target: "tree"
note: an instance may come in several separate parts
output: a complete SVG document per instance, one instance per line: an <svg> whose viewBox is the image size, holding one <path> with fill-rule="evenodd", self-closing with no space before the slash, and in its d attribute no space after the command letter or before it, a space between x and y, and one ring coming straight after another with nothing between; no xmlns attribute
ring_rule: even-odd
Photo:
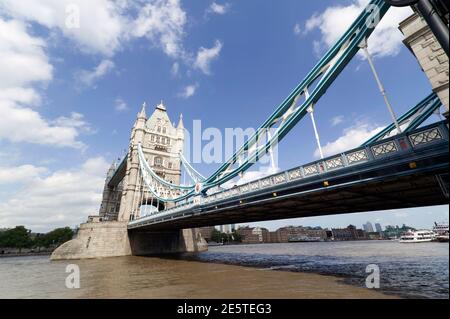
<svg viewBox="0 0 450 319"><path fill-rule="evenodd" d="M229 236L231 237L231 241L238 243L242 242L242 237L235 229L232 234Z"/></svg>
<svg viewBox="0 0 450 319"><path fill-rule="evenodd" d="M24 226L18 226L13 229L6 230L0 234L0 247L17 248L19 249L19 253L23 248L28 248L32 246L33 243L30 235L31 231L26 229Z"/></svg>
<svg viewBox="0 0 450 319"><path fill-rule="evenodd" d="M216 229L214 229L211 235L211 239L213 242L217 242L218 243L222 242L222 233Z"/></svg>
<svg viewBox="0 0 450 319"><path fill-rule="evenodd" d="M36 237L36 246L48 248L52 246L58 246L72 239L74 234L73 230L68 227L64 227L66 228L59 228L52 231L44 235L43 235Z"/></svg>

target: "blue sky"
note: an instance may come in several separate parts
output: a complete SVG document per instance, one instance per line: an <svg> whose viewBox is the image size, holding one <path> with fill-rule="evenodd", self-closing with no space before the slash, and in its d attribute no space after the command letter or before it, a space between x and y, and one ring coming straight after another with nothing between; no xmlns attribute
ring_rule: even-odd
<svg viewBox="0 0 450 319"><path fill-rule="evenodd" d="M174 122L182 112L187 130L192 131L192 122L201 118L203 127L230 128L258 127L310 70L325 51L366 4L366 0L281 1L257 0L236 1L120 0L77 1L55 0L0 0L0 150L0 228L22 224L40 232L57 226L76 225L98 210L105 171L113 160L122 155L128 143L133 122L144 101L149 104L149 110L163 99ZM391 122L366 61L357 55L316 107L316 118L325 152L331 154L355 146L375 130ZM371 39L371 48L379 71L397 114L401 114L429 93L432 88L412 54L404 47L397 24L412 12L397 8L391 10ZM414 226L429 228L434 221L448 220L448 206L401 211L337 216L265 223L261 224L272 229L287 224L334 226L361 225L369 220L387 225L408 223ZM279 146L279 167L284 170L317 159L316 146L310 121L304 119ZM216 169L217 165L200 164L195 167L206 176ZM68 28L67 19L77 15L79 9L80 28Z"/></svg>

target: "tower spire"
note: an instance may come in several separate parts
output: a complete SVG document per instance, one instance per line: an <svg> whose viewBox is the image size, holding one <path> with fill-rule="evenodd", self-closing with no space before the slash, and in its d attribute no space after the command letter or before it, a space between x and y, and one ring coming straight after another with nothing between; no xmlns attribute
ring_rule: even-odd
<svg viewBox="0 0 450 319"><path fill-rule="evenodd" d="M156 108L157 109L164 111L166 111L166 108L164 104L163 100L161 100L160 104L157 105Z"/></svg>
<svg viewBox="0 0 450 319"><path fill-rule="evenodd" d="M146 109L147 105L145 101L142 106L142 109L138 115L138 118L146 118Z"/></svg>
<svg viewBox="0 0 450 319"><path fill-rule="evenodd" d="M177 129L184 129L183 114L180 114L180 118L179 123Z"/></svg>

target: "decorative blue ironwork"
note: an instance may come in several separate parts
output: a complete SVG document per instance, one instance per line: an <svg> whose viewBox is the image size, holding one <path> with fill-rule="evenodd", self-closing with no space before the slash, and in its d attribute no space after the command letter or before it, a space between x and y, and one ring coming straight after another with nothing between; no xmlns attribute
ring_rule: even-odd
<svg viewBox="0 0 450 319"><path fill-rule="evenodd" d="M346 162L342 160L342 166L335 169L338 170L364 163L376 161L396 155L398 151L396 143L405 138L405 136L411 140L413 148L422 147L444 140L448 142L448 134L444 134L442 130L448 130L446 124L438 123L432 126L413 132L410 134L404 133L398 136L390 138L384 143L366 147L365 149L361 149L351 150L341 155L349 160ZM285 173L267 177L241 186L240 187L220 192L204 198L199 197L197 202L181 205L163 212L157 213L157 215L143 218L143 220L151 220L157 218L161 218L184 211L186 211L193 207L207 204L210 205L216 205L220 202L226 200L232 200L239 196L244 196L264 189L274 185L276 180L281 181L281 176L285 176L286 180L276 185L279 186L287 185L299 180L302 172L314 167L316 173L310 175L309 177L305 176L305 179L316 178L322 174L326 174L327 172L320 173L318 169L318 164L337 159L337 157L332 157L315 163L296 168ZM141 222L138 220L131 223L131 225L136 225Z"/></svg>
<svg viewBox="0 0 450 319"><path fill-rule="evenodd" d="M415 147L421 145L444 139L438 128L432 128L434 129L427 130L410 136L410 140L411 142Z"/></svg>

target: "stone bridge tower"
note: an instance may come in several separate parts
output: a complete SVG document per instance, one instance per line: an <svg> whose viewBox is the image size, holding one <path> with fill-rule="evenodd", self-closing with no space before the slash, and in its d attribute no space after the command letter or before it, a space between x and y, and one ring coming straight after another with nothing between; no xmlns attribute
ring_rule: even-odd
<svg viewBox="0 0 450 319"><path fill-rule="evenodd" d="M121 177L115 182L112 180L116 172L120 168L114 163L108 171L103 194L102 204L100 208L99 214L103 220L108 220L129 221L131 216L132 212L138 211L140 206L144 203L153 203L152 198L144 198L144 202L140 202L142 197L141 195L139 179L139 162L137 148L139 142L142 146L146 160L155 172L162 178L175 185L179 185L181 177L181 163L178 154L183 150L185 138L185 133L183 120L181 115L177 126L170 121L165 105L161 102L155 109L152 115L148 119L146 113L146 107L145 103L139 113L132 129L127 158L124 160ZM164 209L164 205L160 203L159 208Z"/></svg>
<svg viewBox="0 0 450 319"><path fill-rule="evenodd" d="M146 115L146 105L144 104L141 111L138 115L131 134L130 142L125 175L123 179L123 188L118 221L127 221L131 218L130 214L143 204L140 201L141 195L138 182L139 174L139 160L136 146L140 143L147 161L154 171L162 178L175 185L179 185L181 178L181 163L179 157L179 153L183 151L185 136L184 126L181 116L178 126L171 122L164 104L161 102L155 109L152 115L148 119ZM143 198L147 202L151 202L151 198Z"/></svg>
<svg viewBox="0 0 450 319"><path fill-rule="evenodd" d="M137 145L141 143L146 160L155 172L167 181L179 186L181 177L181 163L178 154L183 150L185 138L185 132L182 115L177 126L171 122L164 105L162 101L155 109L152 115L147 119L145 103L139 113L132 129L128 153L120 164L113 163L107 173L99 216L91 216L87 223L81 224L77 237L56 249L52 255L53 260L79 259L136 255L165 254L187 252L197 252L207 250L207 245L197 229L184 229L156 233L145 231L128 231L127 226L133 212L139 211L140 206L146 202L151 203L151 198L142 197L140 189L139 162L137 150Z"/></svg>

